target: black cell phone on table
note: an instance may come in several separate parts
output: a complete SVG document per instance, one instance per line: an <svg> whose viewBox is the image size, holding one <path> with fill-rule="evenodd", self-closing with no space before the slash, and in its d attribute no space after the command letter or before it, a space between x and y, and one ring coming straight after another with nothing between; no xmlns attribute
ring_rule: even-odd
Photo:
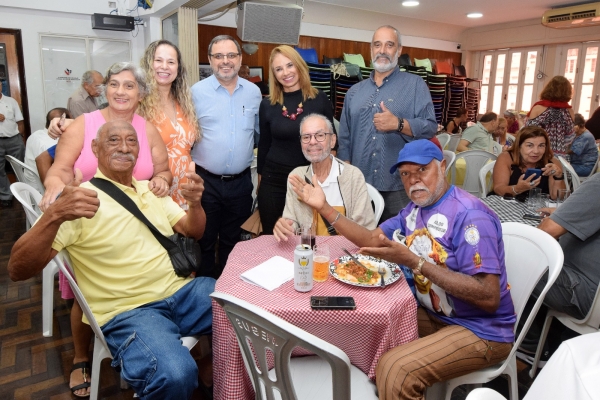
<svg viewBox="0 0 600 400"><path fill-rule="evenodd" d="M535 175L533 179L531 181L538 179L542 174L542 169L528 168L525 173L525 179L532 175Z"/></svg>
<svg viewBox="0 0 600 400"><path fill-rule="evenodd" d="M311 296L311 308L315 310L355 310L356 306L354 299L351 297L322 296Z"/></svg>
<svg viewBox="0 0 600 400"><path fill-rule="evenodd" d="M525 219L537 221L539 222L540 221L544 218L550 215L549 213L545 212L540 212L532 213L530 212L523 215L523 219Z"/></svg>

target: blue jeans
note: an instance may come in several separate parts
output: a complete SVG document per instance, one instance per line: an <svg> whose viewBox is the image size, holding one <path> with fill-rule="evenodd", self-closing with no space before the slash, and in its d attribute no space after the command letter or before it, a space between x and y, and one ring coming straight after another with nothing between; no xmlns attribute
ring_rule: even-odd
<svg viewBox="0 0 600 400"><path fill-rule="evenodd" d="M594 166L595 165L587 165L589 166L575 164L571 164L573 168L579 177L588 177L591 173Z"/></svg>
<svg viewBox="0 0 600 400"><path fill-rule="evenodd" d="M112 366L118 370L123 378L133 389L141 399L188 399L197 386L198 371L197 366L188 349L182 345L180 338L184 336L210 334L212 330L212 309L209 294L214 291L215 280L211 278L201 277L192 280L170 297L119 314L103 326L102 330L110 351L113 356Z"/></svg>

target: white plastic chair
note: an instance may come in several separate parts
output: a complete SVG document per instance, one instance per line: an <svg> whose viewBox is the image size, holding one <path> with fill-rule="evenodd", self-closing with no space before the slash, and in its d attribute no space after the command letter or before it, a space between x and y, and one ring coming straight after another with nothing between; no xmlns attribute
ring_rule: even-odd
<svg viewBox="0 0 600 400"><path fill-rule="evenodd" d="M581 334L586 334L600 332L600 285L596 292L594 300L587 315L582 319L577 319L569 315L552 309L548 309L544 325L542 330L535 357L530 372L530 377L533 378L537 372L537 368L549 330L550 325L552 322L552 318L555 318L568 328Z"/></svg>
<svg viewBox="0 0 600 400"><path fill-rule="evenodd" d="M448 143L445 149L456 153L457 147L463 135L459 134L452 134L454 135L450 135L450 138Z"/></svg>
<svg viewBox="0 0 600 400"><path fill-rule="evenodd" d="M596 160L596 162L589 175L587 176L580 176L579 178L581 183L593 176L593 174L595 174L597 170L600 159L600 155Z"/></svg>
<svg viewBox="0 0 600 400"><path fill-rule="evenodd" d="M510 389L510 400L518 400L518 388L516 358L515 354L527 332L541 305L547 292L555 281L562 268L564 257L561 247L555 239L545 232L534 227L519 223L510 222L502 224L503 238L505 253L505 261L512 299L517 317L515 327L517 326L526 303L537 283L544 273L548 270L548 280L529 315L508 357L504 362L443 382L437 383L428 389L426 398L450 400L454 388L466 384L482 384L488 382L502 374L507 375Z"/></svg>
<svg viewBox="0 0 600 400"><path fill-rule="evenodd" d="M436 136L441 145L442 149L444 149L448 143L450 139L450 134L444 132L442 133L441 133Z"/></svg>
<svg viewBox="0 0 600 400"><path fill-rule="evenodd" d="M16 158L10 155L6 155L5 158L9 161L18 181L21 182L25 182L24 173L24 169L26 168L30 170L31 170L31 168Z"/></svg>
<svg viewBox="0 0 600 400"><path fill-rule="evenodd" d="M466 150L468 151L461 152L457 154L451 172L451 177L452 184L455 184L456 174L456 168L457 160L464 159L466 164L465 177L463 182L462 189L478 197L480 194L480 189L479 172L484 165L490 160L496 161L497 156L489 152L481 150Z"/></svg>
<svg viewBox="0 0 600 400"><path fill-rule="evenodd" d="M452 167L454 163L456 158L456 154L453 152L449 150L443 150L443 156L446 161L446 174L448 174Z"/></svg>
<svg viewBox="0 0 600 400"><path fill-rule="evenodd" d="M54 261L50 261L47 266L43 269L42 274L42 332L44 337L51 337L53 334L53 306L54 294L55 276L58 271L58 266ZM41 214L41 212L37 205L41 201L42 195L32 187L25 183L20 182L16 182L9 186L13 195L22 205L26 214L26 229L28 230L35 222Z"/></svg>
<svg viewBox="0 0 600 400"><path fill-rule="evenodd" d="M106 358L113 359L102 332L84 296L78 286L73 277L73 271L70 258L67 252L63 250L56 255L54 259L59 268L66 277L77 300L95 335L92 364L92 376L90 390L90 400L94 400L98 399L101 365L101 361ZM189 349L193 348L198 341L198 336L181 337L182 344ZM121 381L121 388L126 388L127 384Z"/></svg>
<svg viewBox="0 0 600 400"><path fill-rule="evenodd" d="M384 200L382 196L377 189L375 189L371 184L366 183L368 195L373 202L375 207L374 214L375 212L375 222L378 222L383 212L385 204Z"/></svg>
<svg viewBox="0 0 600 400"><path fill-rule="evenodd" d="M486 198L487 194L491 191L493 182L493 169L495 165L496 161L494 161L484 165L480 170L479 175L480 182L481 192L480 198ZM489 172L489 178L487 177Z"/></svg>
<svg viewBox="0 0 600 400"><path fill-rule="evenodd" d="M492 389L488 388L476 388L468 394L465 400L508 400L504 396Z"/></svg>
<svg viewBox="0 0 600 400"><path fill-rule="evenodd" d="M31 167L12 156L6 154L6 159L9 161L16 176L18 181L29 184L42 194L44 193L44 187L40 179L37 171L31 168ZM29 172L31 176L35 177L35 181L33 182L25 176L25 169Z"/></svg>
<svg viewBox="0 0 600 400"><path fill-rule="evenodd" d="M561 156L557 156L562 166L563 171L565 179L565 183L567 188L571 187L573 192L580 186L581 182L579 177L569 162L565 158Z"/></svg>
<svg viewBox="0 0 600 400"><path fill-rule="evenodd" d="M363 400L377 399L375 386L362 371L351 365L347 356L342 350L270 313L245 301L224 293L215 292L210 295L224 310L234 329L249 374L254 386L257 400L273 400L275 391L281 400L323 400L327 399L340 400L358 399ZM316 354L316 356L290 358L294 347L301 347ZM269 373L267 353L273 356L275 367Z"/></svg>

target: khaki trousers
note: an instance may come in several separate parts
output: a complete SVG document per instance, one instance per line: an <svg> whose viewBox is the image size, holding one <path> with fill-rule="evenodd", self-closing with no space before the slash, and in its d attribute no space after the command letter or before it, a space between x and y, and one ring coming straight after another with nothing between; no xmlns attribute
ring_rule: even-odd
<svg viewBox="0 0 600 400"><path fill-rule="evenodd" d="M438 382L450 379L499 363L507 357L512 348L512 343L502 343L484 340L478 337L468 329L458 325L448 325L428 313L423 308L419 307L418 314L419 339L401 346L394 348L382 355L376 368L376 382L380 400L415 399L423 399L426 388Z"/></svg>

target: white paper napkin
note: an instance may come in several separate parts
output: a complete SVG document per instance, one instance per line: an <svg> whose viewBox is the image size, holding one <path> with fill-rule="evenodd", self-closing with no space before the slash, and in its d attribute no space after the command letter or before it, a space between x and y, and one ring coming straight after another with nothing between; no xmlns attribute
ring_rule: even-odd
<svg viewBox="0 0 600 400"><path fill-rule="evenodd" d="M277 288L294 277L294 263L280 256L274 256L268 260L249 270L241 274L241 279L247 282L271 291Z"/></svg>

